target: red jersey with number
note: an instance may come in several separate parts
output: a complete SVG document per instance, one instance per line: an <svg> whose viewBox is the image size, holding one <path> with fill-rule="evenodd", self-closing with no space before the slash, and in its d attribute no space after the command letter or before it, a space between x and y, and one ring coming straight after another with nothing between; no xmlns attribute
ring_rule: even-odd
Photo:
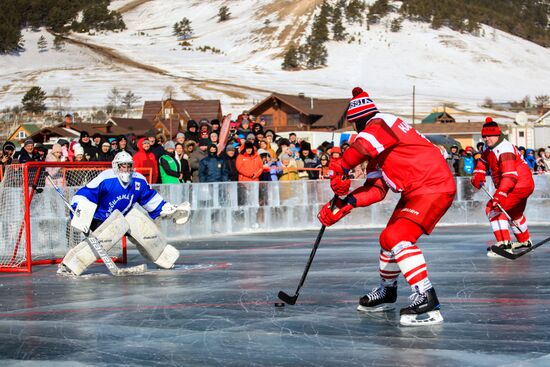
<svg viewBox="0 0 550 367"><path fill-rule="evenodd" d="M507 140L504 139L491 149L485 146L480 158L475 169L483 171L489 169L493 182L497 191L501 191L507 193L511 192L515 188L521 189L528 188L534 188L534 183L530 169L515 146Z"/></svg>
<svg viewBox="0 0 550 367"><path fill-rule="evenodd" d="M439 149L408 124L394 115L378 113L372 118L358 135L352 145L343 155L344 164L353 167L365 160L369 160L369 168L374 162L381 172L385 182L394 192L402 192L404 196L413 195L439 193L456 193L456 187L454 178L450 171L448 166Z"/></svg>

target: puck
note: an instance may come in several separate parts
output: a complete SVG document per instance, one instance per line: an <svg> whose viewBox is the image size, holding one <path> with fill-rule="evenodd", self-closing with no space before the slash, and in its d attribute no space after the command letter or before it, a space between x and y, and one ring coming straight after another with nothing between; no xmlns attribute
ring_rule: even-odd
<svg viewBox="0 0 550 367"><path fill-rule="evenodd" d="M277 302L273 304L275 305L273 306L278 307L283 307L286 305L282 302Z"/></svg>

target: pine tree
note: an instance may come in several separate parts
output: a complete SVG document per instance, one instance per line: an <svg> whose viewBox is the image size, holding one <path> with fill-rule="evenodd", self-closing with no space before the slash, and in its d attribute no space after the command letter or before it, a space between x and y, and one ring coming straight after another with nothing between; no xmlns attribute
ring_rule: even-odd
<svg viewBox="0 0 550 367"><path fill-rule="evenodd" d="M44 36L42 34L37 42L37 44L39 51L40 52L45 52L47 49L47 42Z"/></svg>
<svg viewBox="0 0 550 367"><path fill-rule="evenodd" d="M46 109L45 102L46 98L46 94L39 86L34 86L26 92L22 100L23 109L28 112L35 113L43 113Z"/></svg>
<svg viewBox="0 0 550 367"><path fill-rule="evenodd" d="M332 21L333 25L332 28L333 36L333 40L338 41L342 41L344 40L346 35L345 28L342 22L342 12L340 8L341 7L336 6L333 10L332 15Z"/></svg>
<svg viewBox="0 0 550 367"><path fill-rule="evenodd" d="M307 53L306 66L309 68L314 68L322 66L326 66L327 62L328 53L326 48L323 43L316 41L311 35L308 39L306 46L307 46Z"/></svg>
<svg viewBox="0 0 550 367"><path fill-rule="evenodd" d="M402 18L396 18L392 20L390 27L390 31L393 32L398 32L401 30L402 26Z"/></svg>
<svg viewBox="0 0 550 367"><path fill-rule="evenodd" d="M345 8L345 15L348 22L353 23L361 23L363 19L363 15L365 11L366 7L364 1L358 0L351 0Z"/></svg>
<svg viewBox="0 0 550 367"><path fill-rule="evenodd" d="M291 45L286 53L285 52L284 60L282 64L282 69L285 70L295 70L299 68L300 64L299 65L298 49L293 45Z"/></svg>
<svg viewBox="0 0 550 367"><path fill-rule="evenodd" d="M227 20L230 19L231 14L228 7L226 6L221 6L218 12L219 23Z"/></svg>
<svg viewBox="0 0 550 367"><path fill-rule="evenodd" d="M321 43L325 42L329 40L328 19L328 12L326 7L324 11L322 7L322 11L314 18L311 36L313 37L313 41L316 42Z"/></svg>
<svg viewBox="0 0 550 367"><path fill-rule="evenodd" d="M56 35L53 42L54 49L59 52L63 51L64 50L65 42L62 36Z"/></svg>
<svg viewBox="0 0 550 367"><path fill-rule="evenodd" d="M175 23L173 27L174 31L174 35L178 36L178 38L187 39L191 37L193 33L193 28L192 30L191 22L188 18L184 17L180 22Z"/></svg>

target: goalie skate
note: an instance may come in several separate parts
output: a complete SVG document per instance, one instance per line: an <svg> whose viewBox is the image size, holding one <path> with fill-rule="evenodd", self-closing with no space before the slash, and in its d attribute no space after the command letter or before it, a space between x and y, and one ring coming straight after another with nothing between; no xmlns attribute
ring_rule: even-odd
<svg viewBox="0 0 550 367"><path fill-rule="evenodd" d="M434 289L431 288L424 293L420 293L416 292L411 295L410 298L413 302L409 306L400 310L400 324L404 326L415 326L440 324L443 322L443 318L440 312L440 305Z"/></svg>
<svg viewBox="0 0 550 367"><path fill-rule="evenodd" d="M366 295L361 298L358 305L357 310L364 312L380 312L392 310L396 307L392 304L396 302L397 296L397 287L385 287L381 285L377 288L375 288L370 292Z"/></svg>

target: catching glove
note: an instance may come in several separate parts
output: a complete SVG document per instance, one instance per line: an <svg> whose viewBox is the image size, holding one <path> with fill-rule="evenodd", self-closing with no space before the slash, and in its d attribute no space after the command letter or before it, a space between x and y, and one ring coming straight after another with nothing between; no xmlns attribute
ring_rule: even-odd
<svg viewBox="0 0 550 367"><path fill-rule="evenodd" d="M351 183L347 176L349 171L350 170L343 167L341 158L340 159L332 160L329 164L329 175L331 188L336 195L341 196L348 195Z"/></svg>
<svg viewBox="0 0 550 367"><path fill-rule="evenodd" d="M340 198L337 198L334 205L334 209L331 209L332 200L323 206L318 214L318 218L320 222L324 225L328 227L334 224L351 212L354 207L353 205L349 203L348 197L342 201Z"/></svg>
<svg viewBox="0 0 550 367"><path fill-rule="evenodd" d="M184 202L176 206L170 203L166 202L161 210L160 216L163 218L169 218L173 220L177 224L184 224L188 222L191 212L191 207L189 202Z"/></svg>

